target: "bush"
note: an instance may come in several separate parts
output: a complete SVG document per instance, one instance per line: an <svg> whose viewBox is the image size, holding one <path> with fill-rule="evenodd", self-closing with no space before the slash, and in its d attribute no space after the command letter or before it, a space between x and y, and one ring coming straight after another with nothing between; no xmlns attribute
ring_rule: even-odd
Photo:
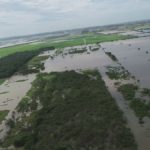
<svg viewBox="0 0 150 150"><path fill-rule="evenodd" d="M26 69L24 65L35 56L36 56L43 51L52 49L54 47L49 47L45 48L42 48L36 51L35 50L33 51L18 52L10 55L3 58L0 58L0 79L9 77L21 69L21 67L23 67L22 72L24 68L25 69ZM25 70L24 71L25 73Z"/></svg>
<svg viewBox="0 0 150 150"><path fill-rule="evenodd" d="M135 85L131 84L123 84L125 85L121 85L118 89L123 95L126 100L133 100L135 98L135 94L138 89L139 88Z"/></svg>
<svg viewBox="0 0 150 150"><path fill-rule="evenodd" d="M130 105L133 110L134 110L136 115L140 118L142 118L146 116L150 116L150 109L149 108L150 104L147 104L141 101L141 99L133 99L135 100L131 101Z"/></svg>
<svg viewBox="0 0 150 150"><path fill-rule="evenodd" d="M14 146L17 147L23 147L28 140L29 137L28 136L26 133L19 133L19 134L15 136L14 142Z"/></svg>
<svg viewBox="0 0 150 150"><path fill-rule="evenodd" d="M15 126L15 121L13 119L9 119L8 121L7 119L6 125L10 127L10 128L14 128Z"/></svg>
<svg viewBox="0 0 150 150"><path fill-rule="evenodd" d="M115 55L114 55L110 52L104 52L114 61L118 61L118 60Z"/></svg>

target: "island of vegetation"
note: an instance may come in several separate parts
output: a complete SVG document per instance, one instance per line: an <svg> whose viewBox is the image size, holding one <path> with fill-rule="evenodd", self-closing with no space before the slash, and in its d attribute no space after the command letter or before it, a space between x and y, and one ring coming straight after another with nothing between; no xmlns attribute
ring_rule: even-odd
<svg viewBox="0 0 150 150"><path fill-rule="evenodd" d="M8 124L11 128L8 136L2 144L4 148L13 145L24 150L42 150L40 149L49 150L49 149L56 150L79 150L83 149L88 150L100 149L105 150L117 150L115 149L124 150L138 150L132 134L130 130L126 126L126 122L121 111L118 108L114 100L108 91L98 71L86 71L81 73L77 73L74 71L68 71L64 72L54 72L49 74L47 73L39 74L36 79L33 83L32 87L25 98L21 101L17 108L18 112L22 114L22 117L19 119L9 120Z"/></svg>
<svg viewBox="0 0 150 150"><path fill-rule="evenodd" d="M106 54L114 61L118 61L117 57L110 52L105 52L105 54Z"/></svg>
<svg viewBox="0 0 150 150"><path fill-rule="evenodd" d="M0 123L2 123L2 122L8 114L10 112L7 110L2 110L4 111L0 111Z"/></svg>
<svg viewBox="0 0 150 150"><path fill-rule="evenodd" d="M120 86L119 88L118 86L118 89L123 95L126 100L128 100L130 106L134 111L137 116L138 118L139 116L139 121L140 123L144 123L143 120L144 117L150 117L150 102L146 102L143 98L140 97L136 97L137 90L140 88L136 85L132 84L128 83L130 84L125 84ZM150 95L146 95L149 94L149 89L146 89L146 88L142 90L142 94L149 96Z"/></svg>
<svg viewBox="0 0 150 150"><path fill-rule="evenodd" d="M130 73L121 66L108 66L106 67L108 71L106 73L110 79L114 80L125 79L129 79L130 75Z"/></svg>
<svg viewBox="0 0 150 150"><path fill-rule="evenodd" d="M45 49L50 47L61 48L76 46L81 45L85 45L85 42L83 41L86 41L86 44L93 44L105 42L112 41L123 40L127 39L136 38L135 36L129 35L110 34L109 35L94 33L89 33L85 34L73 35L68 35L60 38L60 37L49 38L43 42L38 43L22 44L19 45L2 48L0 48L0 58L4 57L17 52L32 51L40 49Z"/></svg>

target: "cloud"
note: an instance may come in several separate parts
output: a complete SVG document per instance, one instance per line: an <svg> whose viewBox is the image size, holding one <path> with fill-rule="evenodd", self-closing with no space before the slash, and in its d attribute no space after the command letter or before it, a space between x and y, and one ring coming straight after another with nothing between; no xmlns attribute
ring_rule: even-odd
<svg viewBox="0 0 150 150"><path fill-rule="evenodd" d="M28 7L35 9L41 10L44 11L53 11L64 12L77 11L78 9L82 9L91 4L92 1L90 0L74 0L76 1L68 0L44 0L46 1L40 0L23 0L22 3Z"/></svg>
<svg viewBox="0 0 150 150"><path fill-rule="evenodd" d="M68 29L72 28L89 26L98 25L110 24L120 22L136 20L144 19L149 18L150 10L150 0L0 0L0 36L6 36L20 34L25 34L51 31L63 29Z"/></svg>
<svg viewBox="0 0 150 150"><path fill-rule="evenodd" d="M5 6L7 8L8 6L12 6L12 10L14 7L17 8L17 6L28 9L33 10L35 10L47 12L54 11L61 12L65 12L76 11L80 9L82 9L88 6L92 3L92 0L74 0L76 1L68 0L0 0L0 7Z"/></svg>
<svg viewBox="0 0 150 150"><path fill-rule="evenodd" d="M9 23L4 21L0 21L0 26L8 26L13 25Z"/></svg>

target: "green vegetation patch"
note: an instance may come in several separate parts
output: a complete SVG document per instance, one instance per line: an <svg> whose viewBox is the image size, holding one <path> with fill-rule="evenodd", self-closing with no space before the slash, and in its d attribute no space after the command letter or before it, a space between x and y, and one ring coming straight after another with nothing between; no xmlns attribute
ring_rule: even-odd
<svg viewBox="0 0 150 150"><path fill-rule="evenodd" d="M4 83L5 81L5 79L0 79L0 85Z"/></svg>
<svg viewBox="0 0 150 150"><path fill-rule="evenodd" d="M142 94L145 96L150 96L150 89L146 88L145 87L142 91Z"/></svg>
<svg viewBox="0 0 150 150"><path fill-rule="evenodd" d="M89 49L92 51L96 51L100 50L101 45L95 45L97 46L92 47L94 46L89 46Z"/></svg>
<svg viewBox="0 0 150 150"><path fill-rule="evenodd" d="M10 92L7 91L3 91L5 92L1 92L0 94L6 94Z"/></svg>
<svg viewBox="0 0 150 150"><path fill-rule="evenodd" d="M29 51L31 52L19 52L5 57L0 59L0 78L4 78L9 77L19 70L20 68L21 67L28 61L33 57L37 55L38 53L34 51Z"/></svg>
<svg viewBox="0 0 150 150"><path fill-rule="evenodd" d="M146 116L150 117L150 103L146 104L145 102L140 99L133 99L135 100L131 101L130 106L134 111L137 116L141 119Z"/></svg>
<svg viewBox="0 0 150 150"><path fill-rule="evenodd" d="M36 51L32 51L18 52L8 56L4 57L0 59L0 79L3 78L1 79L8 77L9 77L15 73L20 70L23 70L21 71L25 70L25 64L34 57L38 55L40 53L48 49L52 49L54 47L48 47L50 48L46 48L40 49Z"/></svg>
<svg viewBox="0 0 150 150"><path fill-rule="evenodd" d="M85 45L85 40L86 42L86 44L92 44L106 42L112 41L123 40L133 38L135 38L135 36L127 35L111 34L107 35L103 34L89 33L91 34L86 34L77 36L75 37L71 37L67 40L65 41L55 42L51 42L51 44L50 45L55 47L58 48L63 48L68 47L81 45Z"/></svg>
<svg viewBox="0 0 150 150"><path fill-rule="evenodd" d="M133 100L135 97L136 91L138 90L138 86L137 86L133 84L123 84L125 85L121 85L118 89L123 95L126 100Z"/></svg>
<svg viewBox="0 0 150 150"><path fill-rule="evenodd" d="M139 123L143 124L144 123L143 120L144 117L150 117L150 105L149 101L147 104L146 101L143 99L139 98L135 98L135 94L138 89L139 88L135 85L131 84L124 84L126 85L121 85L118 89L123 95L126 100L129 100L129 104L131 108L132 108L135 113L138 118L139 116ZM147 94L147 90L144 90L146 94Z"/></svg>
<svg viewBox="0 0 150 150"><path fill-rule="evenodd" d="M120 66L115 67L111 66L107 66L108 71L106 73L110 79L116 79L114 80L123 79L128 79L130 76L129 72L122 67Z"/></svg>
<svg viewBox="0 0 150 150"><path fill-rule="evenodd" d="M17 82L23 82L27 81L27 79L24 79L20 80L15 81Z"/></svg>
<svg viewBox="0 0 150 150"><path fill-rule="evenodd" d="M44 64L42 62L49 58L49 56L38 56L34 57L31 61L30 60L28 64L27 64L29 69L30 69L34 68L43 70L44 68Z"/></svg>
<svg viewBox="0 0 150 150"><path fill-rule="evenodd" d="M20 102L17 107L17 111L20 112L28 112L30 107L29 108L30 102L30 98L28 97L24 97Z"/></svg>
<svg viewBox="0 0 150 150"><path fill-rule="evenodd" d="M105 52L105 54L106 54L114 61L118 61L117 57L110 52Z"/></svg>
<svg viewBox="0 0 150 150"><path fill-rule="evenodd" d="M88 49L84 48L79 49L75 48L68 51L70 52L67 53L72 54L78 54L83 53L88 51L86 50Z"/></svg>
<svg viewBox="0 0 150 150"><path fill-rule="evenodd" d="M32 58L28 63L24 65L20 71L20 72L24 74L37 73L41 71L39 70L44 70L45 69L44 64L42 61L44 61L50 57L48 56L36 56Z"/></svg>
<svg viewBox="0 0 150 150"><path fill-rule="evenodd" d="M0 123L3 121L8 114L10 112L7 110L3 110L5 111L0 111Z"/></svg>
<svg viewBox="0 0 150 150"><path fill-rule="evenodd" d="M29 60L29 65L34 66L35 66L41 62L42 61L44 61L50 57L47 55L45 56L38 56L34 57L30 62Z"/></svg>
<svg viewBox="0 0 150 150"><path fill-rule="evenodd" d="M51 48L54 49L54 47L49 46L49 43L34 43L32 44L22 44L8 47L0 48L0 56L1 58L6 56L11 55L18 52L22 52L33 51L39 51L40 49L51 50Z"/></svg>
<svg viewBox="0 0 150 150"><path fill-rule="evenodd" d="M52 73L48 74L46 73L38 75L36 80L34 81L31 89L28 93L28 95L32 101L31 103L35 101L37 104L42 106L40 109L36 108L31 108L29 104L31 115L21 121L25 122L18 122L15 126L10 132L6 140L3 144L4 146L13 144L17 147L24 147L24 150L42 150L40 149L49 150L49 149L56 150L71 150L92 149L90 150L99 149L105 150L109 149L114 150L118 149L123 150L137 150L137 148L133 136L130 131L126 126L126 121L124 120L122 112L118 108L114 100L108 91L106 87L104 82L98 72L87 71L87 74L79 73L72 71L65 71L67 72ZM28 100L23 100L24 102L19 107L26 110L28 106ZM96 76L95 80L91 79L88 75Z"/></svg>
<svg viewBox="0 0 150 150"><path fill-rule="evenodd" d="M36 50L43 49L43 48L48 50L49 47L51 47L55 46L57 48L63 48L73 46L82 45L86 44L84 42L86 39L86 43L89 44L93 44L97 43L110 41L123 40L133 38L135 38L135 36L128 35L110 34L111 35L99 34L92 33L88 34L84 34L73 36L66 36L59 38L51 38L42 43L36 43L24 44L13 46L2 48L0 48L0 56L3 57L10 55L17 52L32 51Z"/></svg>

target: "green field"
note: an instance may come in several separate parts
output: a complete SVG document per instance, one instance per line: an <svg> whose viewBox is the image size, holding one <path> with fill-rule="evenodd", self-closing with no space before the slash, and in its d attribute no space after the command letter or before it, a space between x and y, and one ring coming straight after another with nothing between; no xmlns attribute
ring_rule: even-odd
<svg viewBox="0 0 150 150"><path fill-rule="evenodd" d="M62 48L71 46L84 45L84 41L86 41L86 44L92 44L106 42L112 41L123 40L131 38L133 38L133 36L127 36L116 34L105 35L103 34L85 34L87 35L83 35L71 38L69 40L58 42L53 42L50 44L57 48Z"/></svg>
<svg viewBox="0 0 150 150"><path fill-rule="evenodd" d="M84 41L85 39L87 44L91 44L105 42L110 41L123 40L131 38L133 38L133 36L129 36L116 34L112 34L108 35L100 34L91 33L89 34L81 35L71 36L67 36L62 38L58 38L50 39L46 41L45 42L45 43L24 44L20 45L13 46L5 48L0 48L0 57L3 57L11 54L17 52L26 51L37 50L37 49L49 46L55 46L57 48L62 48L72 46L83 45L84 43Z"/></svg>
<svg viewBox="0 0 150 150"><path fill-rule="evenodd" d="M3 57L17 52L30 51L35 50L39 50L37 49L45 47L48 45L43 43L38 44L40 43L36 44L25 44L13 46L4 48L0 48L0 57Z"/></svg>

